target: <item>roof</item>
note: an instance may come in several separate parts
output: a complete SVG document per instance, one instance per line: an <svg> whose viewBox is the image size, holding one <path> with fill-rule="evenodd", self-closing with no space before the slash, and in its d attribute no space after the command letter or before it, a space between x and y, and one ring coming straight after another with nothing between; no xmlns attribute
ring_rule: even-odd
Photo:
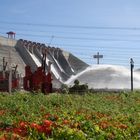
<svg viewBox="0 0 140 140"><path fill-rule="evenodd" d="M8 31L10 32L7 32L7 34L16 34L16 33L12 31Z"/></svg>

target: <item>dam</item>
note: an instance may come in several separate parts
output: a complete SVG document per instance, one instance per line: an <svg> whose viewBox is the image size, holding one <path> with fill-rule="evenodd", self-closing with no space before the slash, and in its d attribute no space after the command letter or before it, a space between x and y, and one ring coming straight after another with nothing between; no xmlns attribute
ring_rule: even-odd
<svg viewBox="0 0 140 140"><path fill-rule="evenodd" d="M2 63L3 56L11 66L18 65L18 67L17 69L22 78L25 74L25 67L26 65L31 67L32 72L35 72L36 68L41 66L42 60L42 51L46 51L46 73L48 72L47 70L50 62L52 63L51 67L51 71L53 80L53 87L56 88L60 88L62 83L63 83L68 80L71 76L75 75L87 68L89 65L84 62L72 54L63 50L60 48L56 47L46 46L45 44L37 42L33 42L29 40L25 40L21 39L18 40L6 38L1 36L0 39L0 59ZM2 65L1 68L2 70Z"/></svg>

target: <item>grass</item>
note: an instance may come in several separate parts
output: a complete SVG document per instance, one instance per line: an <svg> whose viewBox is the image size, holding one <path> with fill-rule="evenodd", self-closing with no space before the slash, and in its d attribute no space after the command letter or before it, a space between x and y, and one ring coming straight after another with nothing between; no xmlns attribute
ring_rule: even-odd
<svg viewBox="0 0 140 140"><path fill-rule="evenodd" d="M17 92L10 95L5 93L0 93L0 133L2 138L9 137L6 139L13 137L13 135L16 135L15 139L38 139L71 140L80 140L105 139L117 139L119 140L134 139L134 140L139 138L140 122L140 92L136 92L130 93L125 92L119 93L106 93L90 94L90 93L82 95L72 94L59 94L55 93L47 95L43 95L42 93L19 93ZM51 133L47 133L46 131L40 131L36 128L31 127L33 123L39 125L44 128L44 120L50 121L52 125L49 128ZM23 136L23 129L21 129L21 122L28 123L26 127L27 134ZM16 127L21 130L21 134L13 131ZM11 127L10 131L6 131L10 129Z"/></svg>

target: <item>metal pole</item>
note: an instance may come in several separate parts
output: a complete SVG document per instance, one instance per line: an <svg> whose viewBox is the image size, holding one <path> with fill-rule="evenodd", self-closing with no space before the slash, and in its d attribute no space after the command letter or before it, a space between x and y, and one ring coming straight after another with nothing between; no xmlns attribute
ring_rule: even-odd
<svg viewBox="0 0 140 140"><path fill-rule="evenodd" d="M11 48L9 48L9 72L8 85L8 92L11 93L12 87L12 74L11 61ZM7 39L7 45L11 46L9 44L9 39Z"/></svg>
<svg viewBox="0 0 140 140"><path fill-rule="evenodd" d="M132 58L130 60L131 73L131 91L133 91L133 74L134 62Z"/></svg>
<svg viewBox="0 0 140 140"><path fill-rule="evenodd" d="M9 76L9 93L11 93L12 85L12 71L10 67Z"/></svg>
<svg viewBox="0 0 140 140"><path fill-rule="evenodd" d="M131 64L131 91L133 91L133 69Z"/></svg>
<svg viewBox="0 0 140 140"><path fill-rule="evenodd" d="M99 53L98 51L97 56L98 56L97 59L97 64L99 64Z"/></svg>

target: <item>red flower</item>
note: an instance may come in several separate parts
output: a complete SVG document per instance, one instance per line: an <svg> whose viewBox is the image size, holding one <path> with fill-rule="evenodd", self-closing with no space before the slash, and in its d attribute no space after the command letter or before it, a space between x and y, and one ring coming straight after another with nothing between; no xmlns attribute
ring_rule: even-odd
<svg viewBox="0 0 140 140"><path fill-rule="evenodd" d="M46 128L45 131L46 136L47 135L51 135L52 130L50 129L52 128Z"/></svg>
<svg viewBox="0 0 140 140"><path fill-rule="evenodd" d="M107 121L101 121L98 125L103 129L105 129L109 127L110 125L111 124Z"/></svg>
<svg viewBox="0 0 140 140"><path fill-rule="evenodd" d="M70 121L68 120L64 120L63 123L64 124L66 125L70 123Z"/></svg>
<svg viewBox="0 0 140 140"><path fill-rule="evenodd" d="M0 140L6 140L5 136L1 137L0 136Z"/></svg>
<svg viewBox="0 0 140 140"><path fill-rule="evenodd" d="M4 110L0 110L0 115L4 115L6 111Z"/></svg>
<svg viewBox="0 0 140 140"><path fill-rule="evenodd" d="M50 115L52 114L49 113L45 114L45 118L48 119L48 118L52 116Z"/></svg>
<svg viewBox="0 0 140 140"><path fill-rule="evenodd" d="M39 129L40 126L39 125L35 123L31 123L30 127L31 125L31 128L35 129Z"/></svg>
<svg viewBox="0 0 140 140"><path fill-rule="evenodd" d="M18 135L23 137L27 136L27 130L25 129L18 128L14 128L13 130L15 134L19 134Z"/></svg>
<svg viewBox="0 0 140 140"><path fill-rule="evenodd" d="M127 129L128 127L128 126L124 124L120 124L118 127L118 128L123 129Z"/></svg>
<svg viewBox="0 0 140 140"><path fill-rule="evenodd" d="M1 138L0 136L0 140L7 140L8 138L6 134L4 134Z"/></svg>
<svg viewBox="0 0 140 140"><path fill-rule="evenodd" d="M23 122L23 121L19 123L20 128L24 128L23 129L27 128L27 122Z"/></svg>
<svg viewBox="0 0 140 140"><path fill-rule="evenodd" d="M51 135L52 129L49 127L43 126L43 125L39 127L38 128L38 132L43 133L44 133L48 136L49 135Z"/></svg>
<svg viewBox="0 0 140 140"><path fill-rule="evenodd" d="M5 129L7 132L11 132L12 130L12 128L8 127Z"/></svg>
<svg viewBox="0 0 140 140"><path fill-rule="evenodd" d="M37 132L44 133L45 129L44 131L44 126L39 125L37 130L39 131Z"/></svg>
<svg viewBox="0 0 140 140"><path fill-rule="evenodd" d="M43 123L44 126L46 127L50 127L52 125L52 121L48 120L44 120Z"/></svg>

